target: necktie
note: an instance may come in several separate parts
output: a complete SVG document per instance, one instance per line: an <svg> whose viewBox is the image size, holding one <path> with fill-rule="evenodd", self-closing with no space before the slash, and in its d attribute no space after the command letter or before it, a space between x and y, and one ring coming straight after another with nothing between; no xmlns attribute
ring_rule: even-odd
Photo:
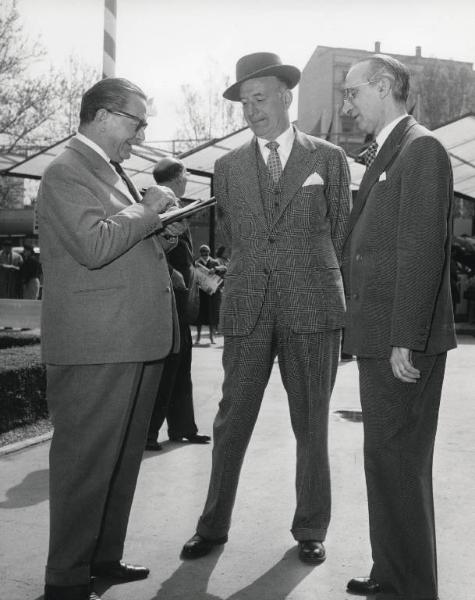
<svg viewBox="0 0 475 600"><path fill-rule="evenodd" d="M110 161L110 162L118 174L126 185L130 193L136 202L140 202L142 198L140 196L136 188L120 164L114 161Z"/></svg>
<svg viewBox="0 0 475 600"><path fill-rule="evenodd" d="M378 144L376 140L373 140L369 145L364 155L364 160L367 170L371 165L375 159L378 147Z"/></svg>
<svg viewBox="0 0 475 600"><path fill-rule="evenodd" d="M268 149L269 147L270 153L267 162L267 167L270 174L275 184L278 182L282 174L282 166L279 155L277 149L279 146L278 142L272 141L265 144Z"/></svg>

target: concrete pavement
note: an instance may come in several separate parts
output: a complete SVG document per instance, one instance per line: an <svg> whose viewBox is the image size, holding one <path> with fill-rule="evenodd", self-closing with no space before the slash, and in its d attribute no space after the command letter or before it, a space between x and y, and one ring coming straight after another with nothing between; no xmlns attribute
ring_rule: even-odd
<svg viewBox="0 0 475 600"><path fill-rule="evenodd" d="M345 592L346 581L353 576L367 574L370 563L366 500L362 461L362 427L359 417L357 370L355 362L341 364L331 405L330 442L333 494L333 516L326 544L328 559L318 567L304 566L298 559L295 544L289 532L294 506L295 443L291 431L286 399L277 368L273 372L244 465L228 544L207 557L194 561L182 561L179 557L181 546L192 534L204 502L210 467L211 447L172 443L163 434L164 450L157 453L145 452L132 512L124 559L151 567L151 576L142 582L110 586L103 582L96 588L105 600L343 600L353 598ZM475 535L475 515L473 508L475 493L475 396L473 372L475 361L475 337L460 336L458 349L449 353L436 450L434 472L439 554L440 600L469 600L475 571L471 548ZM39 600L42 595L48 533L48 441L0 457L0 600ZM202 346L194 348L193 371L197 420L201 433L211 433L213 420L220 397L222 337L216 346Z"/></svg>

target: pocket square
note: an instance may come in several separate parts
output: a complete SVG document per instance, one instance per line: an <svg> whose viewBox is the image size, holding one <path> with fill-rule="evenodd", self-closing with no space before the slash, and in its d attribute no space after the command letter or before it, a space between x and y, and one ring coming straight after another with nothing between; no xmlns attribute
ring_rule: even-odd
<svg viewBox="0 0 475 600"><path fill-rule="evenodd" d="M321 176L316 172L315 172L310 175L309 175L305 181L302 186L303 187L311 185L321 185L325 184Z"/></svg>
<svg viewBox="0 0 475 600"><path fill-rule="evenodd" d="M386 172L382 172L378 180L379 182L387 180L386 179Z"/></svg>

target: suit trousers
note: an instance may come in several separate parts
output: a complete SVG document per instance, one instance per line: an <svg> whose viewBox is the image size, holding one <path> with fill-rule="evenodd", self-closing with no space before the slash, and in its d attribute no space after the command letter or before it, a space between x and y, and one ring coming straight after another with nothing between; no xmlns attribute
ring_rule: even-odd
<svg viewBox="0 0 475 600"><path fill-rule="evenodd" d="M47 365L47 391L48 405L54 427L54 432L50 450L50 540L46 576L46 584L61 586L89 584L91 563L119 560L122 556L128 520L145 443L149 421L163 366L163 360L145 363L125 363L94 365Z"/></svg>
<svg viewBox="0 0 475 600"><path fill-rule="evenodd" d="M315 539L324 541L330 519L331 501L328 449L328 422L329 402L335 379L339 355L340 329L302 334L293 332L288 324L287 308L281 306L278 282L278 277L274 274L271 278L260 316L253 331L248 336L225 336L223 356L224 375L223 392L213 429L212 469L207 498L203 513L198 522L197 533L208 538L216 538L228 535L240 472L244 458L276 356L282 380L287 393L292 427L297 444L296 488L297 504L291 529L295 540Z"/></svg>
<svg viewBox="0 0 475 600"><path fill-rule="evenodd" d="M405 383L395 378L388 359L358 359L361 399L364 429L364 458L369 510L370 536L374 563L371 575L382 587L381 600L435 600L437 596L437 567L432 475L433 455L442 385L445 371L446 353L431 356L414 353L414 364L421 372L421 377L417 384Z"/></svg>
<svg viewBox="0 0 475 600"><path fill-rule="evenodd" d="M198 430L195 422L193 400L193 388L191 374L192 352L192 338L189 324L179 314L180 334L180 348L178 353L172 353L165 359L163 372L150 423L147 439L152 442L157 440L161 428L166 417L168 426L168 437L177 438L192 436L196 434Z"/></svg>

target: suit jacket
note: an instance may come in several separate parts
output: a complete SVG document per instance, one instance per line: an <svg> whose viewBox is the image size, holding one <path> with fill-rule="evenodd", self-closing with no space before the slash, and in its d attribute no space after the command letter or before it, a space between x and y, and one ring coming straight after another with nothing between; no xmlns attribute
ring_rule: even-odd
<svg viewBox="0 0 475 600"><path fill-rule="evenodd" d="M258 318L272 272L279 277L280 300L286 311L292 328L295 332L306 333L339 328L343 325L345 305L340 268L340 256L350 203L349 172L345 155L341 149L323 140L306 135L296 130L296 137L283 174L283 187L279 200L279 206L271 223L266 220L259 182L255 138L216 161L214 186L219 221L231 252L225 283L221 314L222 333L229 335L245 335L251 332ZM319 174L321 183L303 185L309 176L315 173Z"/></svg>
<svg viewBox="0 0 475 600"><path fill-rule="evenodd" d="M165 255L153 232L162 227L159 216L142 204L134 203L123 181L101 157L88 146L73 137L65 150L45 171L38 195L38 215L42 263L44 272L44 291L42 309L42 348L44 362L54 364L92 364L147 361L163 358L171 350L173 329L173 298Z"/></svg>
<svg viewBox="0 0 475 600"><path fill-rule="evenodd" d="M344 247L343 269L348 310L344 344L344 351L363 357L389 357L393 345L431 354L441 353L456 346L450 289L450 259L453 187L451 164L446 151L440 143L430 132L409 116L397 124L381 148L374 162L364 175L350 218L348 234Z"/></svg>

